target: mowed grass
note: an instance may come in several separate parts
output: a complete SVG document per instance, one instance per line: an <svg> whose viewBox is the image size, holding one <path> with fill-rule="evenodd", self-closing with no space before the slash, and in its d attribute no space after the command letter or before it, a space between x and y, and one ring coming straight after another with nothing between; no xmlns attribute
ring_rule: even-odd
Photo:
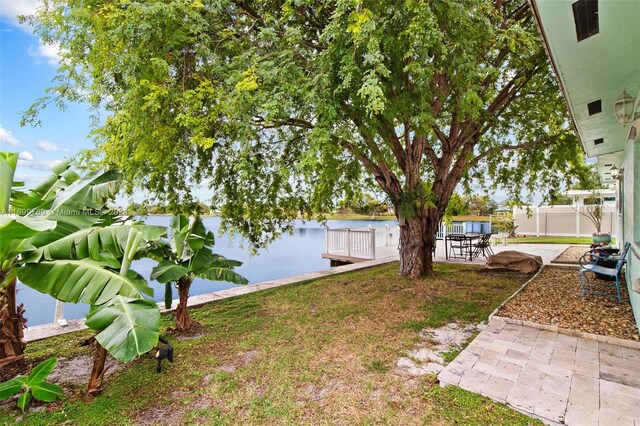
<svg viewBox="0 0 640 426"><path fill-rule="evenodd" d="M551 236L542 236L538 237L534 236L517 236L518 243L530 243L553 244L569 244L590 245L594 242L591 237L573 237ZM611 243L615 244L615 238L613 238ZM509 240L509 242L511 245L514 241Z"/></svg>
<svg viewBox="0 0 640 426"><path fill-rule="evenodd" d="M0 424L14 424L18 419L27 424L74 424L83 425L152 423L233 425L238 424L333 424L356 425L383 424L532 424L533 420L487 399L456 388L439 388L434 377L412 377L400 374L395 366L398 358L415 347L419 339L418 331L425 327L436 327L455 321L464 324L485 320L492 310L525 282L529 276L510 272L489 271L473 265L436 264L436 277L414 280L398 276L398 263L387 265L246 295L213 303L192 311L193 317L202 323L203 328L187 337L165 333L175 346L176 358L173 364L165 363L163 372L157 375L151 355L143 356L106 380L103 394L94 400L83 396L82 387L69 389L66 401L47 406L45 412L0 411ZM89 350L77 345L88 333L29 344L27 357L79 355ZM171 317L163 318L165 329L171 325Z"/></svg>

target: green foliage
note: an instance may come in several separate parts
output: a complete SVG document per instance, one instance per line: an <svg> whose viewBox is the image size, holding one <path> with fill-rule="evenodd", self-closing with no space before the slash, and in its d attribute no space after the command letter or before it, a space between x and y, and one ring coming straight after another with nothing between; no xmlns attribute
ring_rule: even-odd
<svg viewBox="0 0 640 426"><path fill-rule="evenodd" d="M95 338L112 356L124 362L128 362L152 349L156 344L159 336L160 314L157 305L144 297L153 295L153 290L142 277L130 268L131 262L142 253L151 248L151 244L166 234L166 229L158 226L116 224L105 227L94 227L82 230L41 247L25 256L25 263L16 269L16 274L26 285L63 301L74 303L83 302L92 305L87 318L87 326L99 332Z"/></svg>
<svg viewBox="0 0 640 426"><path fill-rule="evenodd" d="M54 87L25 114L24 121L37 121L37 112L51 101L86 100L109 116L94 132L98 147L89 157L120 167L129 191L137 186L169 203L173 210L194 211L193 187L208 182L221 213L223 227L241 231L252 245L260 247L292 227L292 219L334 210L334 202L363 185L379 185L402 218L440 220L457 185L502 186L519 202L528 192L560 189L568 180L556 170L579 175L586 166L526 0L503 2L468 0L401 2L390 0L339 2L312 0L245 3L233 1L74 2L51 0L28 19L38 37L61 46L62 62Z"/></svg>
<svg viewBox="0 0 640 426"><path fill-rule="evenodd" d="M231 282L238 284L247 284L248 280L233 271L233 267L242 266L241 262L225 258L211 251L215 241L213 233L205 228L201 218L197 217L188 217L184 215L177 215L172 218L170 226L171 230L171 236L170 241L163 241L150 255L159 260L158 265L152 269L151 278L161 283L175 283L180 286L180 280L186 278L190 284L194 276L210 280ZM165 288L165 305L167 309L171 306L172 294L172 287L168 284Z"/></svg>
<svg viewBox="0 0 640 426"><path fill-rule="evenodd" d="M455 386L442 387L434 386L427 391L425 397L432 401L434 409L424 422L431 424L468 424L479 425L500 424L529 426L544 424L539 420L530 418L511 409L507 405L493 402L488 398L472 392L467 391Z"/></svg>
<svg viewBox="0 0 640 426"><path fill-rule="evenodd" d="M151 296L153 291L142 277L130 269L131 262L167 232L165 228L135 224L126 224L117 216L105 210L106 203L114 198L119 186L119 175L112 171L99 171L80 176L71 169L69 160L54 168L51 176L27 192L19 192L13 182L17 154L1 153L0 158L0 185L12 189L1 202L7 208L0 216L0 271L5 279L0 285L5 285L17 277L26 285L60 300L73 303L85 302L93 306L87 324L99 333L95 338L116 358L126 362L150 350L157 342L159 334L159 309L154 303L148 303L144 296Z"/></svg>
<svg viewBox="0 0 640 426"><path fill-rule="evenodd" d="M511 214L503 214L492 217L492 232L501 233L508 233L513 227L513 219Z"/></svg>
<svg viewBox="0 0 640 426"><path fill-rule="evenodd" d="M52 402L57 400L63 398L63 390L59 386L45 381L45 380L53 370L57 363L57 359L52 357L37 365L28 376L18 376L6 382L0 384L0 401L11 397L22 391L22 395L18 399L17 406L24 411L32 398L45 402Z"/></svg>
<svg viewBox="0 0 640 426"><path fill-rule="evenodd" d="M86 318L86 323L90 328L100 331L96 337L97 341L115 358L124 362L128 362L143 354L147 353L158 343L160 319L160 313L154 301L140 298L130 298L117 295L104 304L93 306Z"/></svg>
<svg viewBox="0 0 640 426"><path fill-rule="evenodd" d="M571 189L580 190L597 190L603 188L603 185L597 164L589 164L582 174L578 175L575 184L571 186Z"/></svg>
<svg viewBox="0 0 640 426"><path fill-rule="evenodd" d="M593 224L596 229L597 234L601 233L602 222L604 214L603 205L603 196L597 190L593 190L590 195L590 196L584 199L582 204L581 204L574 208L583 216L589 219Z"/></svg>
<svg viewBox="0 0 640 426"><path fill-rule="evenodd" d="M388 204L378 200L368 193L357 192L349 199L345 198L338 203L338 204L344 212L352 211L358 214L370 215L383 214L388 212Z"/></svg>

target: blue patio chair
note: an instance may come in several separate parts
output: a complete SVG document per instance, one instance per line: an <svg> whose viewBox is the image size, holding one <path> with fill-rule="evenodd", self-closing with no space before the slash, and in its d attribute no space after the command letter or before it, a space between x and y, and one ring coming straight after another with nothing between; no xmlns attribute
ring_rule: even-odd
<svg viewBox="0 0 640 426"><path fill-rule="evenodd" d="M593 294L608 297L617 298L618 303L621 303L620 286L620 276L624 265L626 261L626 256L632 244L626 243L620 256L602 255L594 253L588 252L583 255L579 261L581 268L578 274L578 278L582 291L580 295ZM600 291L608 288L615 289L615 293ZM615 267L610 265L615 260ZM589 278L589 273L596 275ZM599 278L599 281L595 281L594 278ZM611 281L602 281L609 279Z"/></svg>

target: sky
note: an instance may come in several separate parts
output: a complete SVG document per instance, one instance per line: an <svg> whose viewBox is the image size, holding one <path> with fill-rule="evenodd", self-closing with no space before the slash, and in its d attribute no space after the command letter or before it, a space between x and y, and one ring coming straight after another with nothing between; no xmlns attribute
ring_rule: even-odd
<svg viewBox="0 0 640 426"><path fill-rule="evenodd" d="M45 94L45 89L50 86L57 67L56 46L45 46L34 36L26 25L19 25L16 15L33 13L39 2L35 0L0 0L0 151L20 152L20 159L15 180L24 181L29 187L48 175L48 169L57 162L84 149L92 148L93 144L87 137L90 130L90 114L85 105L70 104L66 110L62 111L54 107L47 108L40 116L42 123L40 127L20 126L21 114L34 102Z"/></svg>

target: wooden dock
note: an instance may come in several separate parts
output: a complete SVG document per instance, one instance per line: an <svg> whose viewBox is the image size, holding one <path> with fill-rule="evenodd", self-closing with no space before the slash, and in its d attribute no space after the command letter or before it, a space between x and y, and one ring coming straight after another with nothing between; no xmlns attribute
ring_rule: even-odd
<svg viewBox="0 0 640 426"><path fill-rule="evenodd" d="M376 259L397 258L399 257L398 246L394 245L392 246L379 246L375 247L375 254L373 258L367 258L354 255L349 255L345 252L332 252L330 253L326 252L322 253L322 257L331 261L331 266L338 266L345 264L357 263Z"/></svg>
<svg viewBox="0 0 640 426"><path fill-rule="evenodd" d="M336 266L353 263L357 263L372 260L394 257L398 257L399 226L385 226L383 227L351 228L327 228L326 232L325 247L322 257L331 261L331 266Z"/></svg>

